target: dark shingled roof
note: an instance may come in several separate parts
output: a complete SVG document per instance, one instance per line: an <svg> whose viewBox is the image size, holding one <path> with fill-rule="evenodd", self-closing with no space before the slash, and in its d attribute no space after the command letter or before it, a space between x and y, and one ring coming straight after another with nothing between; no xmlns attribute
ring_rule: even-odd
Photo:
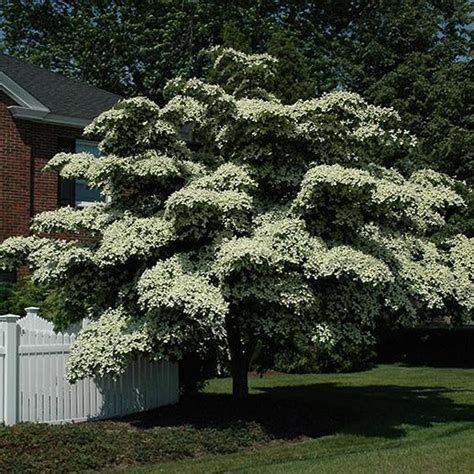
<svg viewBox="0 0 474 474"><path fill-rule="evenodd" d="M4 54L0 53L0 70L44 105L50 109L51 113L61 115L90 120L94 118L104 111L112 107L121 97L117 95L50 71Z"/></svg>

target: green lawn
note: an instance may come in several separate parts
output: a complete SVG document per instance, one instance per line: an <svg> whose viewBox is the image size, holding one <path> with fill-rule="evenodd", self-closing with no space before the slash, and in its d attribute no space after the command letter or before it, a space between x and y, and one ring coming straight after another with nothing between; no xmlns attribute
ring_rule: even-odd
<svg viewBox="0 0 474 474"><path fill-rule="evenodd" d="M474 472L474 369L411 367L384 365L365 372L327 375L296 375L270 374L263 378L251 377L252 394L246 403L235 404L230 397L230 379L213 380L205 393L189 398L184 398L176 405L112 420L72 424L54 425L20 423L13 427L0 427L0 472L43 473L95 472L114 469L142 472L238 472L273 473L312 472L363 473L423 472L436 473Z"/></svg>
<svg viewBox="0 0 474 474"><path fill-rule="evenodd" d="M383 365L366 372L347 374L306 375L286 375L280 374L251 378L251 389L254 397L262 396L293 401L296 417L299 406L304 406L303 416L311 419L301 423L300 433L292 433L286 441L275 435L277 441L233 454L212 456L206 455L199 459L177 461L126 471L132 472L245 472L266 473L319 472L327 473L414 472L441 473L474 472L474 369L415 367ZM209 400L230 391L230 379L218 379L211 382L206 391ZM317 433L318 420L322 420L322 432L326 432L327 419L335 421L332 433L324 436ZM284 415L276 410L273 416L277 419Z"/></svg>

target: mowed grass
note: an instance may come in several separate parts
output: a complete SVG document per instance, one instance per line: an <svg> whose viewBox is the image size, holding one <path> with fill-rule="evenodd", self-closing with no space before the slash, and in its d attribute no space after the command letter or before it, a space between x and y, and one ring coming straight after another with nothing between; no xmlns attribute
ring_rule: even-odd
<svg viewBox="0 0 474 474"><path fill-rule="evenodd" d="M293 426L291 435L285 437L281 432L272 437L273 441L229 455L206 455L198 459L175 461L142 468L133 468L127 473L178 472L208 473L217 472L282 473L305 472L346 473L474 473L474 369L456 368L406 367L399 365L381 365L368 371L348 374L300 375L271 374L262 378L252 376L250 381L252 397L275 400L275 419L287 417L278 407L278 401L285 401L283 406L291 406L302 422ZM206 388L206 397L209 402L230 392L231 383L230 379L215 379ZM271 433L273 428L269 422L267 429ZM326 432L332 426L331 433Z"/></svg>
<svg viewBox="0 0 474 474"><path fill-rule="evenodd" d="M269 374L262 378L250 376L251 395L246 403L234 403L230 396L231 381L227 379L212 380L205 393L189 398L184 398L176 405L112 420L62 425L19 424L13 427L0 427L0 473L47 473L94 472L120 469L130 473L243 472L268 473L316 472L361 473L381 472L474 473L474 369L414 367L382 365L365 372L348 374L314 375Z"/></svg>

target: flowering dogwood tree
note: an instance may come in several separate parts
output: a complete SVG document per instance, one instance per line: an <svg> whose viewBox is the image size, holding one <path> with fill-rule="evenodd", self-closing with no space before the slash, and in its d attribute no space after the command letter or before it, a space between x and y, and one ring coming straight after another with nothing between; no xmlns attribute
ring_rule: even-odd
<svg viewBox="0 0 474 474"><path fill-rule="evenodd" d="M144 97L124 100L97 118L85 132L101 138L102 158L83 153L56 155L46 167L69 179L84 179L108 196L107 202L82 209L64 208L37 215L31 224L32 236L7 239L0 247L0 258L4 266L30 265L34 280L60 288L72 318L89 317L93 322L83 331L72 349L68 369L70 380L123 371L130 357L142 352L154 358L179 359L183 351L200 350L217 342L229 351L234 397L247 396L247 371L256 348L270 341L286 342L299 333L320 344L369 344L378 318L413 322L423 316L440 313L459 319L473 315L474 240L457 234L439 246L429 237L442 226L450 209L465 205L449 177L422 169L406 177L396 170L397 158L410 150L416 139L405 131L395 110L370 105L356 94L340 91L285 106L271 92L276 61L268 55L248 55L229 49L214 49L210 83L196 79L171 81L165 89L170 101L162 108ZM60 240L56 233L85 233L90 234L90 239Z"/></svg>

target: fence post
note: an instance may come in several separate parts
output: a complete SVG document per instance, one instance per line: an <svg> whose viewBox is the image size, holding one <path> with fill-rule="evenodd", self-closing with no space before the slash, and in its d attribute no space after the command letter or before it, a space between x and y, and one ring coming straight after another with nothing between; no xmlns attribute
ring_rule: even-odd
<svg viewBox="0 0 474 474"><path fill-rule="evenodd" d="M4 405L4 419L5 425L10 426L16 424L18 420L18 326L17 322L20 316L9 314L0 316L0 322L4 322L5 336L5 362Z"/></svg>
<svg viewBox="0 0 474 474"><path fill-rule="evenodd" d="M25 310L27 316L32 316L30 317L36 316L38 315L40 308L38 307L26 307Z"/></svg>

